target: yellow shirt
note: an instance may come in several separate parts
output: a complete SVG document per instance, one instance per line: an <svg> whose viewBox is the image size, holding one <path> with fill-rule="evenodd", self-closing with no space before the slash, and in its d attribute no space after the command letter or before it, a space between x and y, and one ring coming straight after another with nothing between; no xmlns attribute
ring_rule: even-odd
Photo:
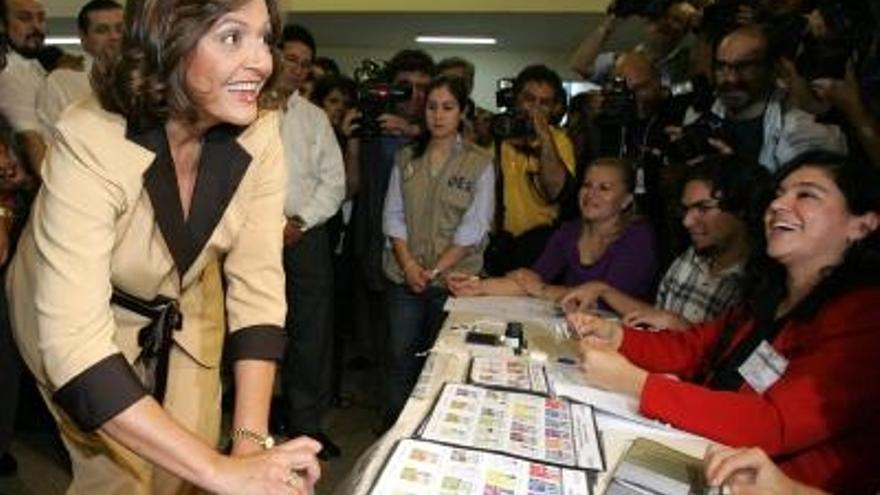
<svg viewBox="0 0 880 495"><path fill-rule="evenodd" d="M548 203L537 190L540 170L540 157L536 155L527 155L506 142L501 146L501 167L503 176L504 222L504 229L516 236L538 226L551 224L558 216L558 204ZM564 131L551 127L551 134L561 159L573 177L575 171L575 160L574 147Z"/></svg>

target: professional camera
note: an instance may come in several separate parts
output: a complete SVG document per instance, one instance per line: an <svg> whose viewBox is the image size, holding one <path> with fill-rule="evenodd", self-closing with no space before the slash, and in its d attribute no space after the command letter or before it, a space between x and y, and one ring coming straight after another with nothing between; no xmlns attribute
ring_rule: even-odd
<svg viewBox="0 0 880 495"><path fill-rule="evenodd" d="M638 116L638 112L636 98L634 91L630 89L625 79L621 77L614 77L602 88L602 101L600 109L596 117L597 123L608 125L618 125L622 126L630 124L636 120Z"/></svg>
<svg viewBox="0 0 880 495"><path fill-rule="evenodd" d="M411 85L407 84L393 85L387 81L384 62L366 59L354 70L354 77L357 84L356 103L361 115L359 122L359 127L356 133L359 137L377 137L382 135L382 128L378 119L380 115L394 112L396 103L407 101L411 98L413 89Z"/></svg>
<svg viewBox="0 0 880 495"><path fill-rule="evenodd" d="M492 133L496 140L502 140L517 137L528 137L534 135L534 130L532 121L530 117L516 108L516 95L513 88L513 79L505 78L497 81L496 102L499 113L494 116L492 120Z"/></svg>
<svg viewBox="0 0 880 495"><path fill-rule="evenodd" d="M649 18L656 18L663 14L663 13L671 2L670 0L616 0L608 11L619 17L624 17L637 16Z"/></svg>
<svg viewBox="0 0 880 495"><path fill-rule="evenodd" d="M847 63L857 46L860 36L870 32L870 20L856 7L850 6L842 2L830 1L822 1L817 4L817 9L821 15L828 32L828 36L820 40L808 34L802 38L795 64L799 75L808 80L827 78L841 79L845 77Z"/></svg>
<svg viewBox="0 0 880 495"><path fill-rule="evenodd" d="M679 163L688 162L701 156L717 153L716 149L709 144L709 138L718 139L729 143L728 134L724 120L715 114L708 112L695 122L682 128L682 134L680 138L669 143L666 154L670 161Z"/></svg>

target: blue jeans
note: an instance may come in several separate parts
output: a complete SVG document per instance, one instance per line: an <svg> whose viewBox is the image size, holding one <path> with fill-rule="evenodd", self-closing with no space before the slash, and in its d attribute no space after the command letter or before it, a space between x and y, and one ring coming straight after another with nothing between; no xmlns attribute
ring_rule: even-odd
<svg viewBox="0 0 880 495"><path fill-rule="evenodd" d="M393 424L403 407L420 374L425 358L416 355L430 350L444 319L445 314L443 308L448 294L445 289L431 287L419 294L412 292L407 286L393 285L387 292L389 316L389 332L385 365L386 377L386 404L384 414L384 422L387 427Z"/></svg>

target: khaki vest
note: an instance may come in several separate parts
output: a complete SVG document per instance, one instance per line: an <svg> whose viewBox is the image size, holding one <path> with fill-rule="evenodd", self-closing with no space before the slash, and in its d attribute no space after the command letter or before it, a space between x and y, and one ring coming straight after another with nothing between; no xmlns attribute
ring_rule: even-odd
<svg viewBox="0 0 880 495"><path fill-rule="evenodd" d="M406 148L398 154L395 164L399 168L407 229L407 243L412 254L423 267L432 268L446 249L452 244L455 233L468 209L474 201L477 180L492 163L491 155L471 144L463 143L457 145L451 156L433 178L425 156L413 158L413 147ZM487 237L478 244L472 247L470 251L453 269L477 274L481 269ZM393 283L405 284L405 277L389 245L384 252L384 272ZM432 285L442 286L446 283L440 278L432 281Z"/></svg>

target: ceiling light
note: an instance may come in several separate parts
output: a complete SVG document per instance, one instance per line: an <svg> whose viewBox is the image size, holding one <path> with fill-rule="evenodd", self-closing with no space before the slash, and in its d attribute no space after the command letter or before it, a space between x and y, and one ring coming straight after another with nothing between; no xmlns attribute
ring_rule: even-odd
<svg viewBox="0 0 880 495"><path fill-rule="evenodd" d="M79 45L81 40L77 37L50 37L45 38L45 45Z"/></svg>
<svg viewBox="0 0 880 495"><path fill-rule="evenodd" d="M475 45L493 45L497 43L496 38L486 37L470 37L448 36L416 36L415 41L419 43L430 44L452 44Z"/></svg>

